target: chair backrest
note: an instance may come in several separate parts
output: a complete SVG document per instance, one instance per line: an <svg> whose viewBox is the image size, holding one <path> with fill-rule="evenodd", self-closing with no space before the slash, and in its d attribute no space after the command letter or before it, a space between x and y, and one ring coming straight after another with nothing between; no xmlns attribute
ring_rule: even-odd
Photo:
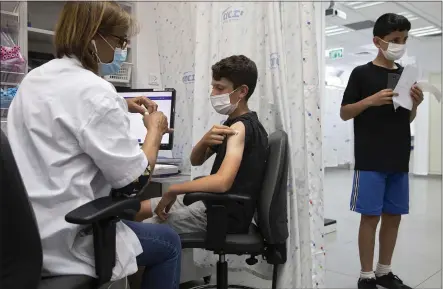
<svg viewBox="0 0 443 289"><path fill-rule="evenodd" d="M42 266L42 250L40 237L33 210L29 202L27 193L21 177L7 138L3 131L0 129L1 135L0 168L0 244L1 249L0 254L0 288L29 289L36 289L40 281Z"/></svg>
<svg viewBox="0 0 443 289"><path fill-rule="evenodd" d="M283 131L276 131L269 136L268 145L268 155L266 169L263 180L262 189L258 199L256 221L261 233L267 244L280 244L284 243L288 237L287 198L288 162L288 135Z"/></svg>

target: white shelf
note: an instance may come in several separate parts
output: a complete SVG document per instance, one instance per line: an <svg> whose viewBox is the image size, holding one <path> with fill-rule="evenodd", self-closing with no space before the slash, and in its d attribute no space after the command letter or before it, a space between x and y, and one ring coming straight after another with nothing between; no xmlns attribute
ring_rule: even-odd
<svg viewBox="0 0 443 289"><path fill-rule="evenodd" d="M127 7L125 8L131 9L133 5L132 1L115 1L124 8Z"/></svg>
<svg viewBox="0 0 443 289"><path fill-rule="evenodd" d="M28 27L28 37L30 40L42 42L50 42L52 43L55 32L53 31L42 29L37 28L33 27ZM130 49L131 49L131 44L128 44L127 48Z"/></svg>
<svg viewBox="0 0 443 289"><path fill-rule="evenodd" d="M0 82L0 85L3 86L16 86L20 83L10 82Z"/></svg>
<svg viewBox="0 0 443 289"><path fill-rule="evenodd" d="M55 32L53 31L42 29L32 27L28 27L28 39L30 40L42 42L48 42L52 43L53 42L53 38L55 34Z"/></svg>
<svg viewBox="0 0 443 289"><path fill-rule="evenodd" d="M17 17L18 19L19 15L18 13L8 11L0 10L0 14L4 15L8 15L10 16Z"/></svg>

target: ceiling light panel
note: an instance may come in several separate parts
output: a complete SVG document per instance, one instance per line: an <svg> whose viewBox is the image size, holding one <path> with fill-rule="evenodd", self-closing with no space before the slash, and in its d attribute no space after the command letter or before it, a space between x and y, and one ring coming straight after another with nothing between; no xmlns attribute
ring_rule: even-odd
<svg viewBox="0 0 443 289"><path fill-rule="evenodd" d="M441 29L434 26L426 26L428 27L424 27L413 29L412 28L409 32L409 34L415 37L417 37L428 36L442 33L442 31Z"/></svg>
<svg viewBox="0 0 443 289"><path fill-rule="evenodd" d="M338 35L350 32L351 30L347 28L338 26L330 26L325 28L325 35L327 36L331 36Z"/></svg>
<svg viewBox="0 0 443 289"><path fill-rule="evenodd" d="M327 33L326 36L331 36L343 34L351 32L349 30L345 30L343 31L335 32L331 33Z"/></svg>
<svg viewBox="0 0 443 289"><path fill-rule="evenodd" d="M413 34L422 32L423 31L430 30L428 29L433 29L436 27L434 26L425 26L427 27L415 28L410 30L409 33Z"/></svg>
<svg viewBox="0 0 443 289"><path fill-rule="evenodd" d="M400 12L396 14L406 17L409 21L413 21L419 19L419 17L417 17L417 16L410 12Z"/></svg>
<svg viewBox="0 0 443 289"><path fill-rule="evenodd" d="M325 31L331 30L339 28L339 26L329 26L325 28Z"/></svg>
<svg viewBox="0 0 443 289"><path fill-rule="evenodd" d="M373 2L346 2L346 4L345 5L351 8L356 10L361 9L378 5L386 3L383 1L375 1Z"/></svg>
<svg viewBox="0 0 443 289"><path fill-rule="evenodd" d="M412 35L416 37L429 36L437 34L441 34L442 32L442 30L437 28L432 30L426 31L418 34Z"/></svg>
<svg viewBox="0 0 443 289"><path fill-rule="evenodd" d="M327 34L331 33L343 31L347 31L346 30L345 28L336 28L334 29L327 30L325 31Z"/></svg>

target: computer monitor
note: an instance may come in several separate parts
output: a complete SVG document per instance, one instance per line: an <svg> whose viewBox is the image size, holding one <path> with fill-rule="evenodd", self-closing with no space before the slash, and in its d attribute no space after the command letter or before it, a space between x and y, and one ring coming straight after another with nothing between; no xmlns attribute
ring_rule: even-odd
<svg viewBox="0 0 443 289"><path fill-rule="evenodd" d="M117 92L124 98L130 98L142 96L150 99L158 104L158 111L163 112L168 119L170 128L174 128L175 101L176 93L175 89L167 88L163 90L151 89L139 89L117 88ZM145 139L147 131L144 125L142 115L134 113L129 113L131 134L138 139L139 143L142 144ZM163 150L171 150L173 145L173 133L169 134L165 134L162 139L160 149Z"/></svg>

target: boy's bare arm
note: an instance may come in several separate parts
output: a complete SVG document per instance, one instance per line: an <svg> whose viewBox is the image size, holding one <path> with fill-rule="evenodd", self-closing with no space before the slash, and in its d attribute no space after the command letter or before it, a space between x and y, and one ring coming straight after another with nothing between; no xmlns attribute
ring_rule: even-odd
<svg viewBox="0 0 443 289"><path fill-rule="evenodd" d="M219 145L223 143L225 137L236 134L231 128L223 125L216 125L211 128L196 145L193 149L190 158L191 164L194 166L200 166L209 158L215 153L210 147L214 145Z"/></svg>
<svg viewBox="0 0 443 289"><path fill-rule="evenodd" d="M230 127L237 132L235 135L228 136L226 154L221 166L217 173L212 175L188 182L171 186L168 192L170 194L178 195L193 192L204 192L223 193L227 191L231 188L239 169L242 159L244 150L245 138L245 125L241 122L237 122Z"/></svg>

